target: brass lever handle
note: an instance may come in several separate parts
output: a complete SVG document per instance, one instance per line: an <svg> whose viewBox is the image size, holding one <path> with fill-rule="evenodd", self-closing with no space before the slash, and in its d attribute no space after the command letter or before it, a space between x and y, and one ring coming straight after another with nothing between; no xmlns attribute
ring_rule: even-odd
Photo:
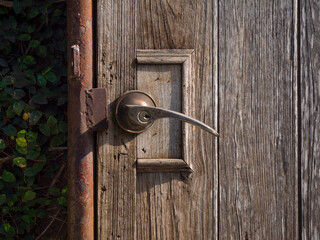
<svg viewBox="0 0 320 240"><path fill-rule="evenodd" d="M216 136L220 136L214 129L198 120L178 112L156 107L154 100L150 96L145 93L137 91L131 91L126 93L120 97L117 103L116 110L116 119L120 127L129 132L134 133L139 133L144 131L151 127L154 122L158 119L163 118L173 118L196 125L208 132Z"/></svg>

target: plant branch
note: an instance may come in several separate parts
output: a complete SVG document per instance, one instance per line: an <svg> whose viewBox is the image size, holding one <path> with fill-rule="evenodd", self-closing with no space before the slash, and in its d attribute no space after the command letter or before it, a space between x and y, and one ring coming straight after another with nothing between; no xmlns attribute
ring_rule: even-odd
<svg viewBox="0 0 320 240"><path fill-rule="evenodd" d="M47 150L50 151L64 151L68 150L68 147L51 147Z"/></svg>
<svg viewBox="0 0 320 240"><path fill-rule="evenodd" d="M9 156L11 157L0 158L0 166L1 164L13 159L15 157Z"/></svg>
<svg viewBox="0 0 320 240"><path fill-rule="evenodd" d="M37 240L41 238L46 232L50 227L59 213L60 211L60 210L59 208L57 212L54 217L54 219L53 217L51 221L41 234L36 237L35 240Z"/></svg>
<svg viewBox="0 0 320 240"><path fill-rule="evenodd" d="M0 5L3 6L11 8L13 7L13 1L10 1L0 0ZM56 1L52 3L55 3L65 2L67 0L56 0Z"/></svg>
<svg viewBox="0 0 320 240"><path fill-rule="evenodd" d="M13 2L11 1L6 1L0 0L0 5L3 6L12 8L13 6Z"/></svg>
<svg viewBox="0 0 320 240"><path fill-rule="evenodd" d="M56 182L60 176L62 174L66 164L64 163L66 162L63 162L56 174L49 187L49 189L55 186ZM46 195L47 198L49 195L49 190Z"/></svg>
<svg viewBox="0 0 320 240"><path fill-rule="evenodd" d="M18 233L19 235L18 231L18 227L14 219L10 213L9 214L10 217L14 223L16 228L16 232L17 238L18 240Z"/></svg>

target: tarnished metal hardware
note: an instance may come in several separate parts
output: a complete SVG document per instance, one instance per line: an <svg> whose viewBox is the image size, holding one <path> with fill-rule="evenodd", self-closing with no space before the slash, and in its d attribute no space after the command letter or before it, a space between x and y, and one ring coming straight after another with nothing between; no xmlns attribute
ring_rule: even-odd
<svg viewBox="0 0 320 240"><path fill-rule="evenodd" d="M95 131L102 131L107 130L108 126L108 109L107 104L106 89L104 88L94 88L86 91L86 115L87 125L90 130Z"/></svg>
<svg viewBox="0 0 320 240"><path fill-rule="evenodd" d="M220 136L214 129L198 120L181 113L157 107L152 97L147 94L143 92L137 91L129 91L120 97L117 102L115 112L116 116L116 120L120 127L126 131L132 133L140 133L145 131L152 126L155 120L162 118L174 118L179 120L185 122L198 126L204 130L216 136Z"/></svg>
<svg viewBox="0 0 320 240"><path fill-rule="evenodd" d="M95 213L94 208L95 204L94 183L94 153L96 149L95 138L94 132L89 130L86 117L87 105L86 100L87 96L85 91L93 88L93 72L94 68L93 59L93 51L94 47L93 40L92 17L94 1L66 0L67 8L67 29L68 41L67 45L68 53L68 156L67 160L68 178L68 222L68 240L95 240Z"/></svg>

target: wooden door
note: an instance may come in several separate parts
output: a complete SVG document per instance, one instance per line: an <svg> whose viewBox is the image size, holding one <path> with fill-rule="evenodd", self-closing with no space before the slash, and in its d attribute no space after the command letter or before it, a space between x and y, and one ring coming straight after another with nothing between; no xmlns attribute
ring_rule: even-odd
<svg viewBox="0 0 320 240"><path fill-rule="evenodd" d="M314 204L320 195L315 194L319 169L313 163L320 153L312 147L319 145L317 118L314 113L319 107L319 81L315 76L320 67L316 59L320 50L312 42L319 39L315 29L319 24L318 3L283 0L279 1L230 0L224 1L203 0L97 0L97 55L97 86L106 88L110 120L108 130L97 135L97 189L97 234L99 239L302 239L317 239L320 229L320 225L311 209L320 209ZM129 90L139 90L151 94L156 100L159 106L187 113L215 128L221 134L218 139L197 128L171 120L161 120L145 133L138 135L127 133L118 127L114 120L114 107L116 99ZM176 159L182 160L191 171L173 170L169 172L138 166L139 159L153 159L157 160Z"/></svg>

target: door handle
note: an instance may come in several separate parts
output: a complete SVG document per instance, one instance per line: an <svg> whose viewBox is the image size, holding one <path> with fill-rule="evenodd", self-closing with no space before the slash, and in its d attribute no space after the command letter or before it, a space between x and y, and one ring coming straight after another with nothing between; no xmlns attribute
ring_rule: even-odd
<svg viewBox="0 0 320 240"><path fill-rule="evenodd" d="M137 91L129 91L120 97L117 102L116 107L115 113L117 122L120 127L126 131L132 133L140 133L145 131L152 126L154 122L158 119L163 118L174 118L179 120L185 122L198 126L204 130L216 136L220 136L214 129L198 120L176 111L169 110L157 107L152 97L147 94L143 92Z"/></svg>

